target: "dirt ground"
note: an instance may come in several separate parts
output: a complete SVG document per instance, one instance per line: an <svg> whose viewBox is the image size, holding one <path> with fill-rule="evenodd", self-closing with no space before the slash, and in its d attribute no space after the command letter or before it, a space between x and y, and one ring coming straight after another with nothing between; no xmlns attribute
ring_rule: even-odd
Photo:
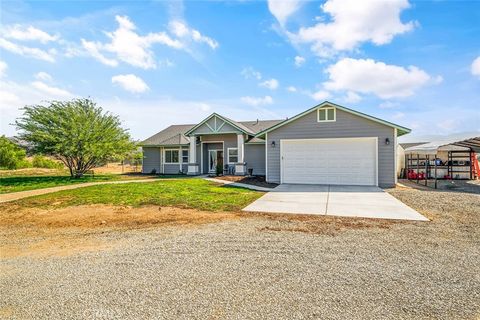
<svg viewBox="0 0 480 320"><path fill-rule="evenodd" d="M182 209L171 207L145 206L138 208L102 205L79 206L55 209L22 208L16 205L6 206L0 214L0 229L5 236L0 245L1 258L10 258L19 256L68 255L84 251L93 251L106 249L114 245L95 240L96 235L108 232L119 232L135 229L172 226L190 228L196 225L206 224L228 220L239 219L242 214L215 212L204 212L193 209Z"/></svg>
<svg viewBox="0 0 480 320"><path fill-rule="evenodd" d="M10 295L0 297L0 315L14 319L112 318L177 318L181 315L190 318L361 319L480 319L480 278L477 273L480 262L480 196L475 194L415 189L408 186L387 191L429 218L431 222L409 222L386 220L341 218L309 215L255 214L202 211L167 207L149 206L137 208L99 205L51 209L27 209L14 204L3 206L0 215L0 291L8 291Z"/></svg>
<svg viewBox="0 0 480 320"><path fill-rule="evenodd" d="M254 185L257 186L269 188L274 188L279 185L275 183L269 183L265 181L265 177L263 176L234 176L229 175L225 176L221 176L215 177L217 179L236 182Z"/></svg>

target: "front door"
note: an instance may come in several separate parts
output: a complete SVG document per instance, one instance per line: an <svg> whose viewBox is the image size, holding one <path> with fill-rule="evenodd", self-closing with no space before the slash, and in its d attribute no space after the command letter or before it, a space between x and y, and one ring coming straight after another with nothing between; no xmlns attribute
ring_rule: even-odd
<svg viewBox="0 0 480 320"><path fill-rule="evenodd" d="M209 173L215 173L216 171L217 165L219 165L222 169L223 172L223 151L219 150L209 150Z"/></svg>

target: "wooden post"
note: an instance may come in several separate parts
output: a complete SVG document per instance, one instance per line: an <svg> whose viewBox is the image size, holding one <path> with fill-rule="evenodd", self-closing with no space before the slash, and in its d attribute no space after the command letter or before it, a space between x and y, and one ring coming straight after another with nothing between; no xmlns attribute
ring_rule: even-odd
<svg viewBox="0 0 480 320"><path fill-rule="evenodd" d="M437 189L437 154L435 154L435 158L434 160L435 164L433 165L435 165L434 169L435 181L435 189Z"/></svg>
<svg viewBox="0 0 480 320"><path fill-rule="evenodd" d="M406 178L408 179L408 154L405 154L405 171L404 173Z"/></svg>
<svg viewBox="0 0 480 320"><path fill-rule="evenodd" d="M476 159L474 159L473 154L471 149L470 148L469 156L470 162L469 160L470 167L469 165L470 171L469 169L470 173L470 180L474 179L473 178L473 161L476 161Z"/></svg>
<svg viewBox="0 0 480 320"><path fill-rule="evenodd" d="M416 180L417 185L419 182L419 155L417 152L417 164L416 162L417 172L416 170L417 176L416 174L417 180L416 178L417 182Z"/></svg>
<svg viewBox="0 0 480 320"><path fill-rule="evenodd" d="M425 186L428 186L428 169L429 155L426 155L425 162Z"/></svg>

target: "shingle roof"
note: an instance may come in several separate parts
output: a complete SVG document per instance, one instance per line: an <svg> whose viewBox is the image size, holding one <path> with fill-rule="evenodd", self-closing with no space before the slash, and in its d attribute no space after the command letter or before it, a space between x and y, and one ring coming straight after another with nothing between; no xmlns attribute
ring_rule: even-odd
<svg viewBox="0 0 480 320"><path fill-rule="evenodd" d="M193 128L197 124L187 124L183 125L172 125L141 142L142 145L146 146L150 145L151 146L186 145L189 143L189 138L184 135L184 133ZM265 120L243 121L235 121L224 117L245 131L254 135L270 127L279 123L284 120ZM257 142L262 142L261 138L254 141ZM249 141L254 142L253 139Z"/></svg>
<svg viewBox="0 0 480 320"><path fill-rule="evenodd" d="M183 134L187 131L192 128L195 124L187 124L185 125L172 125L152 136L141 142L142 145L153 145L157 146L164 145L184 145L189 143L189 139Z"/></svg>
<svg viewBox="0 0 480 320"><path fill-rule="evenodd" d="M246 121L237 122L240 123L251 130L250 131L254 132L255 134L260 132L273 126L283 121L283 119L281 120L264 120Z"/></svg>

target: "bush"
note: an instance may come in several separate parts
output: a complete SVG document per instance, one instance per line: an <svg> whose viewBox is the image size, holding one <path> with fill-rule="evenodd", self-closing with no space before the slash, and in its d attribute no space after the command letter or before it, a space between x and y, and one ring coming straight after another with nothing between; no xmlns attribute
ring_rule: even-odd
<svg viewBox="0 0 480 320"><path fill-rule="evenodd" d="M16 163L16 168L14 169L19 169L30 168L32 167L32 163L28 160L27 159L23 159L21 160Z"/></svg>
<svg viewBox="0 0 480 320"><path fill-rule="evenodd" d="M41 155L35 155L33 158L32 163L33 167L40 168L56 169L60 169L63 168L63 164L53 160Z"/></svg>
<svg viewBox="0 0 480 320"><path fill-rule="evenodd" d="M16 169L20 167L18 166L24 164L26 154L25 150L22 149L16 145L4 136L0 136L0 167L11 169Z"/></svg>

